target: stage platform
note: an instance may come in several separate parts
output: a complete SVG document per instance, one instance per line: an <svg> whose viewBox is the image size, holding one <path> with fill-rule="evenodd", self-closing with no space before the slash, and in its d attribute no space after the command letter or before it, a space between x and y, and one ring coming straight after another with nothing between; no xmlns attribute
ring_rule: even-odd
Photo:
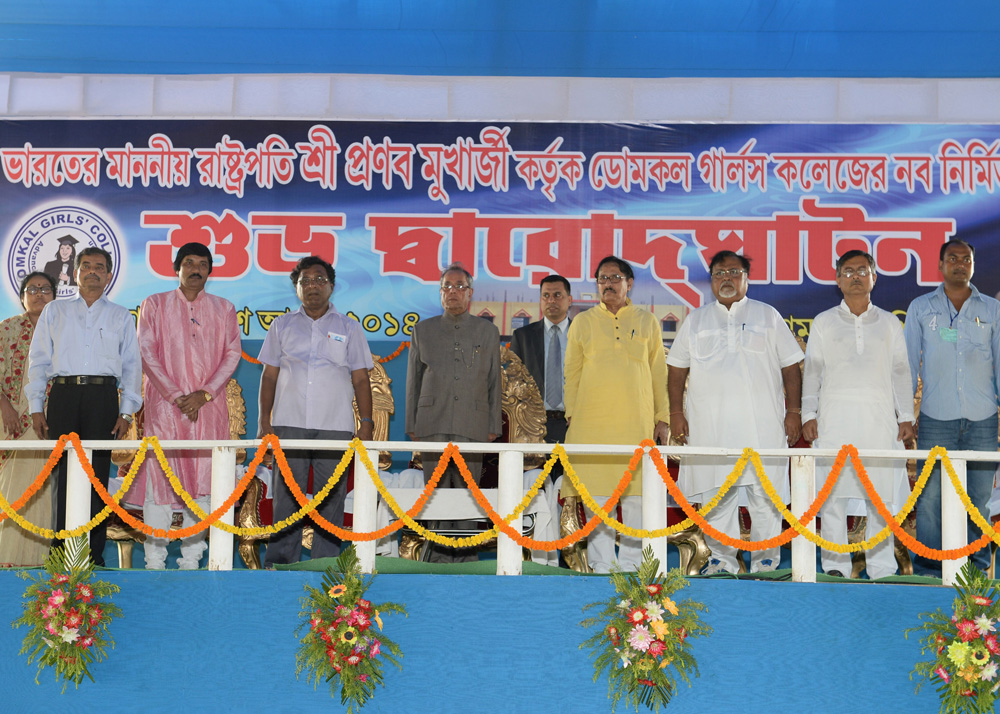
<svg viewBox="0 0 1000 714"><path fill-rule="evenodd" d="M35 685L35 670L18 651L24 632L8 626L20 613L21 595L27 583L10 570L0 571L0 677L4 712L260 712L343 711L339 699L295 676L295 627L304 583L320 584L322 573L303 569L278 571L101 571L100 577L122 586L116 601L125 613L112 627L117 646L95 672L96 680L62 693L48 670ZM936 586L842 581L812 584L726 578L693 578L685 594L706 603L713 636L695 643L701 674L690 689L683 686L666 710L669 714L698 713L937 712L937 699L931 687L916 695L908 675L919 655L917 641L903 639L903 629L915 625L920 612L951 605L953 589ZM610 711L606 682L593 682L592 662L578 644L585 639L582 605L612 595L607 576L584 576L526 563L526 572L563 574L505 577L483 574L439 574L469 566L434 566L437 574L420 573L422 564L407 563L410 573L389 573L403 563L380 558L376 566L383 571L370 591L371 600L405 602L410 617L388 616L384 624L404 650L403 671L387 668L387 685L363 711L399 714L584 714ZM493 564L485 561L471 567L488 569Z"/></svg>

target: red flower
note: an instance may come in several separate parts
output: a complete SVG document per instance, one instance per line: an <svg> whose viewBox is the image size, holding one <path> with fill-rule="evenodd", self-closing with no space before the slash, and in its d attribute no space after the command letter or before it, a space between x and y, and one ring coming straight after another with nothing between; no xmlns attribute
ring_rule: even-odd
<svg viewBox="0 0 1000 714"><path fill-rule="evenodd" d="M666 649L665 645L662 641L658 640L654 640L649 646L647 652L654 657L658 657L662 656Z"/></svg>
<svg viewBox="0 0 1000 714"><path fill-rule="evenodd" d="M686 630L683 626L677 630L677 635L680 641L683 642L686 638L687 635Z"/></svg>
<svg viewBox="0 0 1000 714"><path fill-rule="evenodd" d="M979 632L974 622L968 619L963 619L957 623L957 627L960 639L964 642L969 642L979 638Z"/></svg>
<svg viewBox="0 0 1000 714"><path fill-rule="evenodd" d="M356 666L362 661L363 657L357 654L352 654L345 658L346 663L351 666Z"/></svg>
<svg viewBox="0 0 1000 714"><path fill-rule="evenodd" d="M656 685L653 681L645 679L638 679L637 681L641 684L642 684L649 687L655 687Z"/></svg>
<svg viewBox="0 0 1000 714"><path fill-rule="evenodd" d="M1000 642L998 642L997 636L992 633L988 633L983 639L988 650L994 655L1000 655Z"/></svg>
<svg viewBox="0 0 1000 714"><path fill-rule="evenodd" d="M83 637L78 639L76 643L77 646L83 649L86 649L93 645L94 641L92 637Z"/></svg>
<svg viewBox="0 0 1000 714"><path fill-rule="evenodd" d="M357 602L357 606L361 609L367 612L371 610L371 602L365 599L359 598Z"/></svg>
<svg viewBox="0 0 1000 714"><path fill-rule="evenodd" d="M662 585L658 584L650 584L646 586L647 591L650 595L655 596L659 594L662 590Z"/></svg>
<svg viewBox="0 0 1000 714"><path fill-rule="evenodd" d="M332 663L334 670L339 673L342 671L342 667L338 664L336 663Z"/></svg>
<svg viewBox="0 0 1000 714"><path fill-rule="evenodd" d="M352 615L353 624L361 631L363 631L369 628L371 624L370 618L364 613L360 611L355 611Z"/></svg>
<svg viewBox="0 0 1000 714"><path fill-rule="evenodd" d="M975 696L975 693L970 689L961 692L961 696L967 697L971 697Z"/></svg>
<svg viewBox="0 0 1000 714"><path fill-rule="evenodd" d="M71 608L69 612L67 613L65 621L65 626L72 629L79 628L83 621L83 617L75 608Z"/></svg>
<svg viewBox="0 0 1000 714"><path fill-rule="evenodd" d="M93 590L88 584L78 584L76 589L78 597L85 603L89 603L93 598Z"/></svg>
<svg viewBox="0 0 1000 714"><path fill-rule="evenodd" d="M973 597L974 602L978 605L986 607L992 605L993 600L984 596L977 595Z"/></svg>
<svg viewBox="0 0 1000 714"><path fill-rule="evenodd" d="M643 622L647 619L647 613L645 609L641 608L634 608L629 612L628 619L631 624L639 624Z"/></svg>
<svg viewBox="0 0 1000 714"><path fill-rule="evenodd" d="M100 607L93 607L88 613L88 618L91 624L96 624L102 620L103 612Z"/></svg>

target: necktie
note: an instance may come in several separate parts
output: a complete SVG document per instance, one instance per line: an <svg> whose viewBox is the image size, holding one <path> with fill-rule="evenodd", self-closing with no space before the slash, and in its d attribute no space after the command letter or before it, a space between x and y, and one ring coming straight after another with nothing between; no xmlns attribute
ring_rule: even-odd
<svg viewBox="0 0 1000 714"><path fill-rule="evenodd" d="M545 400L549 409L557 409L563 400L563 370L561 350L558 333L558 327L554 326L551 329L551 334L545 373Z"/></svg>

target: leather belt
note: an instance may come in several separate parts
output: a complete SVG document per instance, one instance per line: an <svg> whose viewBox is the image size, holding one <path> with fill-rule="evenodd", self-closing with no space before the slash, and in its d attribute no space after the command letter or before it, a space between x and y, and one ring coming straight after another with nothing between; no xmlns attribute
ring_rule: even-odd
<svg viewBox="0 0 1000 714"><path fill-rule="evenodd" d="M54 378L54 383L59 384L82 385L117 385L117 377L103 375L101 376L77 375L79 376L58 376Z"/></svg>
<svg viewBox="0 0 1000 714"><path fill-rule="evenodd" d="M565 411L559 410L546 410L547 419L565 419Z"/></svg>

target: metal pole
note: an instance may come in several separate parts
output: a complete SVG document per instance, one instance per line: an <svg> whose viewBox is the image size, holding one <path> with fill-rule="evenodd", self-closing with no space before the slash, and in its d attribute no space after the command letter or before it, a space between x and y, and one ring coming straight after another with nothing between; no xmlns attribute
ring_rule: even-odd
<svg viewBox="0 0 1000 714"><path fill-rule="evenodd" d="M519 451L501 451L499 455L498 498L497 511L502 518L513 512L523 497L523 453ZM498 536L497 549L497 575L520 575L522 571L522 547L502 531ZM520 534L522 527L522 516L518 515L509 525Z"/></svg>
<svg viewBox="0 0 1000 714"><path fill-rule="evenodd" d="M943 467L941 471L942 549L961 548L968 544L967 533L967 513ZM955 584L957 575L968 558L964 557L959 559L942 561L942 585L951 586ZM967 489L967 461L953 457L952 462L957 478L963 489Z"/></svg>
<svg viewBox="0 0 1000 714"><path fill-rule="evenodd" d="M214 447L212 451L212 470L210 511L214 511L223 504L235 489L236 449L231 447ZM209 535L209 553L208 570L232 570L234 557L234 535L215 527ZM233 526L235 509L231 507L219 520Z"/></svg>
<svg viewBox="0 0 1000 714"><path fill-rule="evenodd" d="M791 460L791 511L797 517L801 517L815 498L815 458L811 456L793 456ZM816 563L817 545L799 534L791 540L792 560L792 581L816 583ZM815 518L810 526L815 530Z"/></svg>
<svg viewBox="0 0 1000 714"><path fill-rule="evenodd" d="M667 527L667 490L666 485L660 477L649 454L644 454L642 461L642 528L646 530L657 530ZM658 559L660 565L659 570L660 575L667 573L667 538L664 536L653 539L643 537L643 551L648 546L652 548L654 557Z"/></svg>
<svg viewBox="0 0 1000 714"><path fill-rule="evenodd" d="M353 529L355 533L370 533L377 529L376 520L378 492L373 481L362 463L360 452L356 451L354 456ZM375 557L377 544L375 540L355 541L355 548L360 562L360 566L363 573L372 573L375 569Z"/></svg>

